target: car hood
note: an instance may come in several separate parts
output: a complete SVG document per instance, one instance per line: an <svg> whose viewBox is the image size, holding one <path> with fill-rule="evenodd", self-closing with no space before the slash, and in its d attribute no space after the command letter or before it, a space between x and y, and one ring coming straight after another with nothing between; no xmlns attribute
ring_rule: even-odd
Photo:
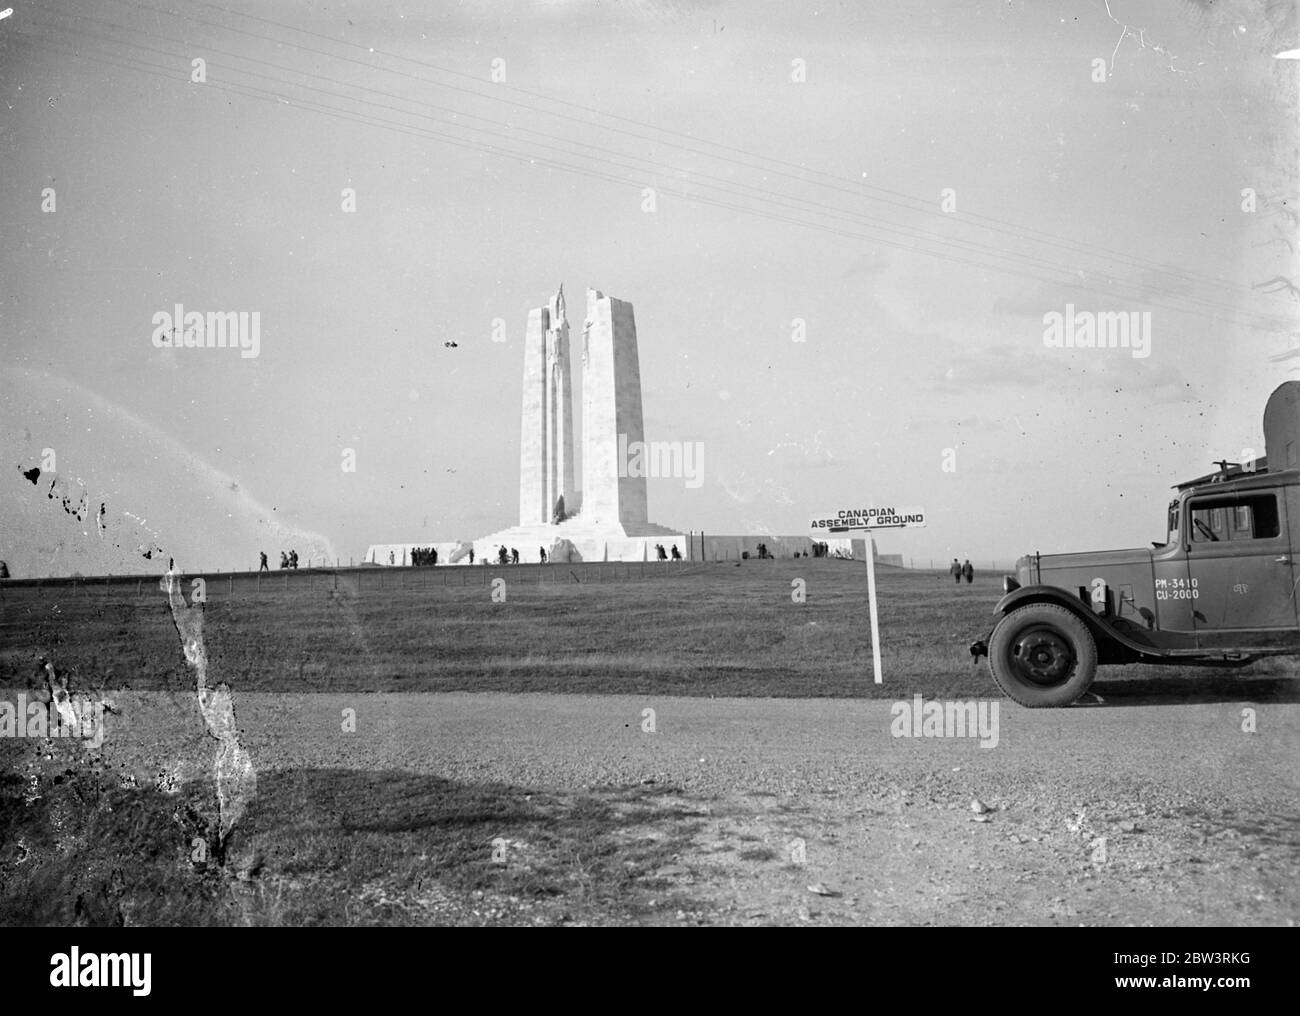
<svg viewBox="0 0 1300 1016"><path fill-rule="evenodd" d="M1129 549L1053 554L1029 555L1020 558L1016 564L1017 579L1022 585L1041 584L1061 584L1060 579L1073 573L1110 574L1134 569L1139 573L1150 574L1153 558L1151 549Z"/></svg>

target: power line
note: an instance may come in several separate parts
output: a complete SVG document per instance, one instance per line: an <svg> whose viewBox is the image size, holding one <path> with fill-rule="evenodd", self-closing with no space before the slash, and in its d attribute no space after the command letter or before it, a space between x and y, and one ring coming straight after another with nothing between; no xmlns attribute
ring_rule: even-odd
<svg viewBox="0 0 1300 1016"><path fill-rule="evenodd" d="M235 82L230 85L209 81L204 87L226 90L279 105L291 105L356 123L429 139L482 153L504 156L531 165L540 165L625 186L635 185L626 179L492 145L487 145L394 121L308 100L291 103L281 95ZM981 270L992 270L1041 282L1045 281L1059 284L1062 280L1045 280L1041 277L1002 266L986 264L922 248L780 215L695 194L659 187L659 192L689 201L811 229L850 239L861 240L932 257ZM126 57L128 65L112 60L87 56L74 50L55 49L58 52L132 70L139 70L175 82L174 69ZM1079 290L1114 295L1113 289L1103 290L1085 283L1071 282ZM1189 314L1186 309L1146 300L1151 306ZM277 83L309 91L321 90L275 79ZM1222 317L1218 319L1247 327L1261 327L1250 323ZM36 43L51 48L47 40L37 38ZM407 116L417 115L404 110L392 110ZM251 74L234 68L236 73Z"/></svg>
<svg viewBox="0 0 1300 1016"><path fill-rule="evenodd" d="M840 217L847 216L875 229L909 238L922 237L984 257L1019 263L1048 272L1071 273L1073 269L1017 252L1005 251L923 230L906 229L893 222L879 220L848 210L742 183L695 171L684 171L677 167L619 152L618 156L671 172L683 173L719 183L700 183L689 178L683 181L751 200L777 199L770 202L781 208L806 214ZM308 91L315 91L351 102L358 102L410 116L418 116L462 130L469 130L511 139L519 133L576 144L568 139L528 128L509 128L505 131L481 128L405 110L341 93L317 88L238 68L232 68L235 72ZM448 107L431 104L360 85L347 84L342 87L356 89L425 108L439 109L453 114L490 123L497 127L503 126L499 122ZM207 45L204 51L294 74L338 83L333 78L234 53ZM568 156L580 155L585 158L646 175L642 166L625 164L605 156L593 155L588 152L574 152L542 141L534 143L536 147ZM173 59L178 54L133 42L116 40L103 40ZM1237 309L1202 297L1184 296L1185 300L1208 308L1236 313ZM167 42L188 45L185 41L149 32L138 33ZM118 26L97 19L79 16L78 20L90 20L115 30ZM758 196L734 193L737 187L757 192ZM80 29L66 29L86 36L91 34ZM1133 298L1147 300L1146 296L1139 291ZM797 208L790 201L812 208ZM1136 286L1120 281L1119 286ZM1108 279L1113 287L1117 280Z"/></svg>
<svg viewBox="0 0 1300 1016"><path fill-rule="evenodd" d="M1091 256L1118 260L1122 264L1188 282L1195 281L1253 296L1249 287L1242 284L1167 265L1081 241L1062 239L1044 231L967 211L956 217L936 210L923 199L876 185L866 184L724 144L503 83L492 84L492 88L526 96L713 147L841 183L852 183L852 188L823 184L814 184L864 200L878 201L916 213L936 216L960 226L974 225L967 219L990 224L981 228ZM117 3L156 14L166 14L225 31L361 65L370 69L411 78L434 86L464 92L480 99L510 105L589 126L598 126L591 121L521 103L513 103L490 93L458 87L382 66L370 60L359 60L213 22L177 11L168 11L132 0L112 0ZM334 45L374 53L373 49L291 25L202 1L199 6L322 40ZM466 72L398 54L385 53L385 57L482 84L481 78ZM673 142L667 143L682 150L811 184L805 177L754 165ZM908 204L862 195L863 188L904 199ZM601 127L645 141L658 140L618 128Z"/></svg>
<svg viewBox="0 0 1300 1016"><path fill-rule="evenodd" d="M1010 270L999 265L975 262L964 259L955 258L915 245L901 244L885 240L875 236L850 233L840 230L835 230L836 235L854 237L947 260L953 263L964 264L979 268L984 268L1057 284L1067 280L1053 279L1045 280L1040 277ZM1005 252L995 249L982 248L967 241L957 240L931 233L921 233L921 235L932 237L945 245L959 247L987 257L992 257L1007 261L1018 261L1050 272L1069 273L1069 268L1043 262L1023 254ZM358 98L348 95L316 88L311 86L237 68L230 68L236 73L266 79L278 85L329 95L346 101L379 107L408 116L417 116L446 124L445 120ZM783 200L786 196L747 184L737 184L731 186L739 186L778 198L776 202L769 202L781 208L799 213L826 216L853 216L866 219L860 214L795 197L790 199L803 204L816 206L812 209L793 207ZM247 62L256 63L289 73L328 80L334 80L324 76L294 69L234 53L207 47L205 51L214 52ZM344 87L357 88L414 105L447 110L456 115L465 116L495 124L492 120L472 114L464 114L457 110L429 104L358 85L344 85ZM630 166L605 158L584 153L574 153L545 143L538 146L568 156L582 154L585 159L604 162L618 169L644 173L640 166ZM110 43L154 53L171 58L177 55L167 51L141 45L137 43L108 39ZM706 183L702 184L692 180L684 180L683 182L726 192L730 196L748 200L765 200L745 194L733 194L730 186L721 186ZM1076 278L1069 278L1069 283L1082 290L1092 292L1103 292L1110 296L1116 295L1114 280L1106 290L1080 283ZM917 231L912 231L896 228L890 223L881 224L867 218L867 221L875 228L910 237L917 235ZM499 131L491 131L453 122L448 125L463 130L473 130L501 137L510 136ZM1187 301L1203 304L1214 309L1227 310L1236 313L1236 308L1227 308L1198 297L1183 297ZM1139 292L1134 298L1158 307L1183 312L1188 312L1185 307L1170 307L1151 300ZM812 228L818 228L816 224L780 217L773 221L792 222ZM724 207L753 214L758 214L754 209L714 203L719 207ZM665 192L691 200L703 200L701 196L684 194L669 191L659 188ZM518 154L495 146L479 150L501 153ZM574 172L575 167L566 163L547 163L559 168ZM82 16L81 20L96 21L110 28L119 27L106 22ZM143 33L168 42L179 41L153 33ZM512 129L510 133L521 131L533 134L541 133L525 128ZM447 140L447 136L430 132L426 136ZM1234 323L1244 324L1248 327L1261 327L1257 324L1239 321ZM69 29L79 34L88 35L91 34L78 29ZM636 160L637 156L632 156L619 152L620 156ZM335 107L324 107L326 111L341 112ZM684 172L676 167L667 167L670 171ZM698 174L714 180L721 179L705 174ZM1120 282L1119 286L1130 286L1134 284ZM181 45L189 45L185 41L179 40ZM650 163L662 167L663 163ZM625 184L630 181L618 180ZM345 111L353 114L357 111ZM542 133L542 137L551 137ZM375 121L385 123L392 121ZM562 138L557 140L570 141Z"/></svg>

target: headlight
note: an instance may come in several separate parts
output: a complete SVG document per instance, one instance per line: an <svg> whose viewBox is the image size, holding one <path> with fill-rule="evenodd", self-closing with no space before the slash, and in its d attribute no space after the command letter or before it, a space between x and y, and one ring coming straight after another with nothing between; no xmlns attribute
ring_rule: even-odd
<svg viewBox="0 0 1300 1016"><path fill-rule="evenodd" d="M1021 587L1019 583L1014 577L1007 575L1009 576L1004 576L1002 584L1004 594L1007 594Z"/></svg>

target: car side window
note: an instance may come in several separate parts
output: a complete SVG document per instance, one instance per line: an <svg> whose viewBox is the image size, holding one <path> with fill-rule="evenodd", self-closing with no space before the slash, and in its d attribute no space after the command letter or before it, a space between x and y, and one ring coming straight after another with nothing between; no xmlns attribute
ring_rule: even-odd
<svg viewBox="0 0 1300 1016"><path fill-rule="evenodd" d="M1193 543L1207 543L1227 540L1240 541L1276 538L1280 533L1280 526L1277 493L1265 493L1240 495L1232 497L1194 499L1189 506L1190 536Z"/></svg>
<svg viewBox="0 0 1300 1016"><path fill-rule="evenodd" d="M1246 510L1250 522L1246 530L1250 539L1264 539L1277 537L1280 533L1280 525L1277 494L1273 493L1247 496L1243 498L1241 507Z"/></svg>
<svg viewBox="0 0 1300 1016"><path fill-rule="evenodd" d="M1252 511L1250 505L1238 505L1233 510L1232 524L1234 538L1250 538L1253 531Z"/></svg>

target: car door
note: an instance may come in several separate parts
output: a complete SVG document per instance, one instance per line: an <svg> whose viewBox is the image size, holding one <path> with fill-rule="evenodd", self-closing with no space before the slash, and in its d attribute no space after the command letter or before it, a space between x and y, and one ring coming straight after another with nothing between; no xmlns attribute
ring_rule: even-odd
<svg viewBox="0 0 1300 1016"><path fill-rule="evenodd" d="M1181 648L1193 648L1195 625L1192 615L1192 602L1181 592L1191 589L1186 546L1188 542L1184 531L1183 506L1178 500L1169 507L1168 539L1165 544L1157 546L1152 555L1154 590L1154 603L1156 615L1155 628L1169 635L1185 635L1185 639L1172 643Z"/></svg>
<svg viewBox="0 0 1300 1016"><path fill-rule="evenodd" d="M1298 621L1294 591L1296 575L1290 545L1285 487L1193 496L1188 503L1188 528L1186 539L1190 586L1184 595L1190 598L1199 644L1207 647L1264 646L1292 638Z"/></svg>

